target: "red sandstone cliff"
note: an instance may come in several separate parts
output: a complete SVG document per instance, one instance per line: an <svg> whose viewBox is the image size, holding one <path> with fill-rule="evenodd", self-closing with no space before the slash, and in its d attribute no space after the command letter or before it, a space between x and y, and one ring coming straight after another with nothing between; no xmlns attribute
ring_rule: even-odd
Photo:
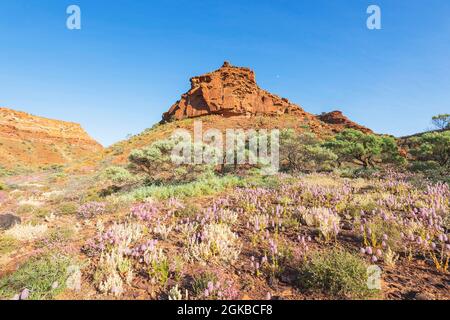
<svg viewBox="0 0 450 320"><path fill-rule="evenodd" d="M226 61L221 68L213 72L200 76L191 78L191 89L185 94L163 115L163 121L177 120L213 114L217 114L225 116L248 115L256 115L261 114L268 115L305 113L300 107L291 103L286 99L277 96L259 88L256 82L254 73L250 68L236 67L231 65Z"/></svg>
<svg viewBox="0 0 450 320"><path fill-rule="evenodd" d="M347 128L353 128L367 133L372 131L351 121L340 112L336 111L318 116L306 112L299 106L287 100L262 89L257 85L254 72L250 68L232 66L229 62L225 62L222 67L215 71L199 76L191 78L191 89L180 98L163 116L163 122L193 118L208 115L219 115L225 117L246 116L250 117L255 115L276 116L286 114L298 116L300 121L307 122L314 132L323 130L337 132Z"/></svg>

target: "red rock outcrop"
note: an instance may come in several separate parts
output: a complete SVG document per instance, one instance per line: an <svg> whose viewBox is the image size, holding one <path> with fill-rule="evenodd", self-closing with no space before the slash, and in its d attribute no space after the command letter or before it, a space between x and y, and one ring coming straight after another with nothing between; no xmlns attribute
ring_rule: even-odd
<svg viewBox="0 0 450 320"><path fill-rule="evenodd" d="M333 130L337 132L347 128L349 128L361 131L365 133L373 133L373 131L350 120L340 111L333 111L328 113L323 113L316 117L320 120L332 126Z"/></svg>
<svg viewBox="0 0 450 320"><path fill-rule="evenodd" d="M191 78L191 89L164 114L162 122L192 118L208 115L219 115L224 117L249 116L261 115L268 116L293 115L298 117L299 121L307 124L313 132L338 132L346 128L353 128L367 133L372 131L351 121L339 111L330 112L317 116L304 111L301 107L260 88L257 84L255 78L255 73L249 68L232 66L229 62L225 62L221 68L217 70L204 75Z"/></svg>
<svg viewBox="0 0 450 320"><path fill-rule="evenodd" d="M224 116L251 115L255 115L262 114L266 115L293 114L304 114L305 112L298 106L290 102L286 99L277 96L259 88L256 82L254 72L248 68L232 66L226 61L221 68L213 72L200 76L191 78L191 89L180 98L167 112L163 114L163 121L178 120L206 115L216 114Z"/></svg>
<svg viewBox="0 0 450 320"><path fill-rule="evenodd" d="M99 143L94 140L76 123L55 120L34 116L26 113L5 108L0 108L0 165L9 168L20 166L36 167L54 164L66 164L100 152L103 148Z"/></svg>

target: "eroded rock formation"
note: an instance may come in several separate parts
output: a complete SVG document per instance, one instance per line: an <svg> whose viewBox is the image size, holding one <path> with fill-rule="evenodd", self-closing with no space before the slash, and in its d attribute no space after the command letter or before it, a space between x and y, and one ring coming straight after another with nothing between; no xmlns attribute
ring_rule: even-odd
<svg viewBox="0 0 450 320"><path fill-rule="evenodd" d="M163 121L178 120L186 118L190 118L213 114L217 114L225 116L248 115L256 115L261 114L268 115L305 113L300 107L290 102L286 99L277 96L259 88L256 82L254 72L248 68L232 66L226 61L221 68L213 72L200 76L191 78L191 89L180 98L163 116Z"/></svg>
<svg viewBox="0 0 450 320"><path fill-rule="evenodd" d="M344 129L349 128L361 131L367 133L374 133L370 129L362 126L350 120L345 116L343 114L341 111L331 111L333 112L326 113L322 113L322 114L318 116L318 119L332 126L333 130L336 131L340 131Z"/></svg>
<svg viewBox="0 0 450 320"><path fill-rule="evenodd" d="M301 107L287 100L262 89L257 85L254 72L250 68L232 66L229 62L225 62L220 69L203 75L191 78L191 89L180 98L163 116L163 122L193 118L208 115L219 115L224 117L241 116L254 116L258 115L275 116L286 114L298 116L299 121L306 123L313 132L328 131L337 132L347 128L353 128L367 133L372 131L351 121L339 111L335 111L317 116L304 111Z"/></svg>

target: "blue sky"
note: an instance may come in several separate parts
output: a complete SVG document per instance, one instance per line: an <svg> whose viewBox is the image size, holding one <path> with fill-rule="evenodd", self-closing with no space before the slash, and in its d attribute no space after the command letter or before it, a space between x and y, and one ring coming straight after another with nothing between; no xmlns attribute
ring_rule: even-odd
<svg viewBox="0 0 450 320"><path fill-rule="evenodd" d="M124 0L0 0L0 105L47 117L78 122L97 140L107 145L148 128L161 119L161 115L189 88L189 77L218 69L225 59L233 64L254 68L260 87L292 100L311 113L340 109L352 119L381 133L404 135L430 128L430 116L450 111L450 2L446 0L372 0L295 0L291 1L241 0L164 1ZM66 7L72 4L80 5L82 13L82 30L71 31L66 28ZM382 11L382 30L367 30L366 25L366 10L369 4L378 4Z"/></svg>

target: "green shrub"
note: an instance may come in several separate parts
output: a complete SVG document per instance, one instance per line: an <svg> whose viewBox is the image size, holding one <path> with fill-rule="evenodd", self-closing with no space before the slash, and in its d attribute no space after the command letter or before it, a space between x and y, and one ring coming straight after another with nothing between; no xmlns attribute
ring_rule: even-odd
<svg viewBox="0 0 450 320"><path fill-rule="evenodd" d="M36 208L33 213L34 213L34 216L38 218L44 218L50 215L50 210L47 208Z"/></svg>
<svg viewBox="0 0 450 320"><path fill-rule="evenodd" d="M102 175L104 179L108 181L114 185L119 186L129 183L134 181L134 178L132 174L126 169L122 167L114 166L112 166L105 169Z"/></svg>
<svg viewBox="0 0 450 320"><path fill-rule="evenodd" d="M243 181L239 177L233 176L226 176L222 177L215 177L183 184L171 185L153 185L140 188L133 191L129 194L133 199L141 201L149 197L162 200L172 198L182 198L216 194L216 193L221 192L228 188L243 185Z"/></svg>
<svg viewBox="0 0 450 320"><path fill-rule="evenodd" d="M186 149L190 151L194 148L194 144L181 141L175 139L159 140L148 147L134 150L129 154L130 169L133 173L146 175L148 181L152 183L175 183L190 182L199 179L205 174L212 172L214 166L205 164L195 164L191 163L192 159L185 159L180 155L174 156L173 152L174 148ZM215 154L214 150L206 145L199 145L204 155L206 151Z"/></svg>
<svg viewBox="0 0 450 320"><path fill-rule="evenodd" d="M395 139L388 136L382 136L371 134L366 134L360 131L352 129L347 129L337 134L332 140L326 142L324 146L333 151L338 157L339 163L349 162L360 165L366 168L369 167L374 167L378 163L390 163L403 164L406 160L401 156Z"/></svg>
<svg viewBox="0 0 450 320"><path fill-rule="evenodd" d="M374 175L380 172L381 171L376 168L359 168L355 170L354 170L352 178L363 178L368 179L373 178Z"/></svg>
<svg viewBox="0 0 450 320"><path fill-rule="evenodd" d="M49 177L50 182L54 183L60 180L66 179L68 177L66 173L62 172L58 172L53 174Z"/></svg>
<svg viewBox="0 0 450 320"><path fill-rule="evenodd" d="M12 175L14 173L11 170L7 169L2 166L0 166L0 177L4 177Z"/></svg>
<svg viewBox="0 0 450 320"><path fill-rule="evenodd" d="M381 171L377 168L372 168L356 167L353 165L346 165L348 166L343 166L334 170L334 172L340 176L340 177L345 178L355 179L360 178L368 179L373 178L374 175L380 172Z"/></svg>
<svg viewBox="0 0 450 320"><path fill-rule="evenodd" d="M112 154L116 156L121 155L124 153L124 149L123 146L117 145L112 147Z"/></svg>
<svg viewBox="0 0 450 320"><path fill-rule="evenodd" d="M39 248L45 248L52 245L60 245L64 243L66 243L70 240L75 236L75 230L73 227L69 226L67 227L58 227L57 229L51 230L47 236L43 239L37 241L36 243L36 247Z"/></svg>
<svg viewBox="0 0 450 320"><path fill-rule="evenodd" d="M434 161L415 161L413 162L412 162L409 168L411 171L416 172L428 172L439 171L441 167L440 166L438 162Z"/></svg>
<svg viewBox="0 0 450 320"><path fill-rule="evenodd" d="M198 296L203 294L206 288L207 289L208 288L208 284L209 282L216 283L218 279L216 275L216 274L209 272L204 272L199 275L195 277L194 278L192 284L192 289L195 295Z"/></svg>
<svg viewBox="0 0 450 320"><path fill-rule="evenodd" d="M450 183L450 131L445 131L443 132L437 132L427 133L421 136L411 138L410 142L411 146L410 152L412 156L414 156L415 160L408 169L414 172L420 172L428 178L435 181L442 181Z"/></svg>
<svg viewBox="0 0 450 320"><path fill-rule="evenodd" d="M32 259L24 264L16 271L0 280L0 298L5 299L10 299L20 292L25 288L30 290L30 294L29 299L34 300L44 300L53 299L64 290L67 277L67 268L70 264L70 259L63 256L48 255ZM57 284L56 288L53 286Z"/></svg>
<svg viewBox="0 0 450 320"><path fill-rule="evenodd" d="M366 241L369 242L364 245L367 246L375 247L380 245L382 241L383 235L387 235L388 239L386 240L387 246L394 250L398 250L404 246L401 235L404 227L400 224L394 219L385 220L380 217L376 217L368 222L366 222L366 226L371 229L371 234L366 236Z"/></svg>
<svg viewBox="0 0 450 320"><path fill-rule="evenodd" d="M191 203L187 203L184 207L176 211L175 214L178 218L195 218L201 210L199 206L195 204Z"/></svg>
<svg viewBox="0 0 450 320"><path fill-rule="evenodd" d="M167 259L163 259L156 261L152 261L151 266L148 270L149 276L152 279L156 281L161 285L164 286L166 285L169 279L170 275L170 267L168 259L166 258Z"/></svg>
<svg viewBox="0 0 450 320"><path fill-rule="evenodd" d="M280 158L281 166L283 170L295 172L305 172L329 170L333 167L333 163L337 160L337 156L329 149L322 147L322 143L313 133L305 133L298 135L291 129L282 131L281 135Z"/></svg>
<svg viewBox="0 0 450 320"><path fill-rule="evenodd" d="M278 176L274 175L261 175L258 169L258 172L252 171L250 175L246 177L245 178L244 182L246 187L259 187L264 188L275 189L279 187L282 183Z"/></svg>
<svg viewBox="0 0 450 320"><path fill-rule="evenodd" d="M368 297L375 292L367 288L367 266L363 260L357 256L340 249L333 249L325 252L315 252L310 256L308 261L301 265L299 269L299 276L298 280L301 287L310 290L315 290L330 294L338 297L353 298L363 298Z"/></svg>
<svg viewBox="0 0 450 320"><path fill-rule="evenodd" d="M450 114L440 114L436 116L434 116L432 117L432 121L433 125L439 129L443 130L446 129L450 129Z"/></svg>
<svg viewBox="0 0 450 320"><path fill-rule="evenodd" d="M438 163L439 165L448 169L450 166L450 131L445 131L443 132L435 132L427 133L421 136L412 138L411 142L413 146L410 152L416 159L418 161L427 162L432 161Z"/></svg>
<svg viewBox="0 0 450 320"><path fill-rule="evenodd" d="M66 202L61 204L60 204L58 208L57 209L57 213L60 215L73 215L77 214L78 206L76 203L72 202Z"/></svg>
<svg viewBox="0 0 450 320"><path fill-rule="evenodd" d="M19 242L13 238L3 236L1 237L0 238L0 255L5 255L9 253L14 251L19 248Z"/></svg>
<svg viewBox="0 0 450 320"><path fill-rule="evenodd" d="M350 198L348 202L342 202L337 206L338 212L344 212L352 217L356 217L360 215L361 211L367 212L371 212L379 207L374 199L368 195L355 195Z"/></svg>
<svg viewBox="0 0 450 320"><path fill-rule="evenodd" d="M20 205L17 210L17 214L21 215L22 214L34 213L34 212L39 208L35 206L30 204L22 204L24 205Z"/></svg>

